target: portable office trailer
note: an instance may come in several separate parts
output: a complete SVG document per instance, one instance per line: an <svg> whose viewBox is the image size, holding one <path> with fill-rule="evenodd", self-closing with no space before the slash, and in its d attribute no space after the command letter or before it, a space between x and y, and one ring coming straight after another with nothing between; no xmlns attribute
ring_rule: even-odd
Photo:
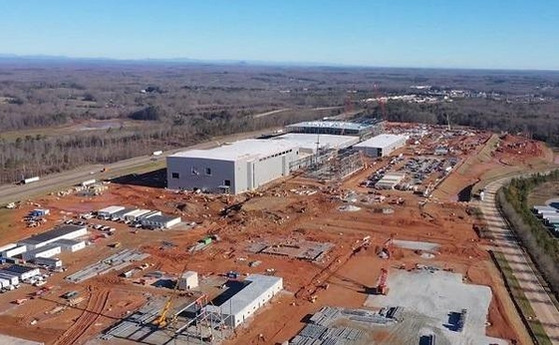
<svg viewBox="0 0 559 345"><path fill-rule="evenodd" d="M16 275L22 280L28 279L35 276L40 275L40 270L37 268L19 265L13 265L11 266L4 269L4 270Z"/></svg>
<svg viewBox="0 0 559 345"><path fill-rule="evenodd" d="M5 288L9 286L10 285L11 285L9 280L4 278L0 278L0 288Z"/></svg>
<svg viewBox="0 0 559 345"><path fill-rule="evenodd" d="M2 253L3 252L14 248L18 246L17 245L16 243L11 243L1 246L0 247L0 253Z"/></svg>
<svg viewBox="0 0 559 345"><path fill-rule="evenodd" d="M140 221L144 219L146 219L153 216L161 216L162 214L162 212L160 211L152 211L138 217L138 221Z"/></svg>
<svg viewBox="0 0 559 345"><path fill-rule="evenodd" d="M56 242L55 243L55 244L60 246L61 247L63 251L75 252L85 248L86 244L86 242L85 241L77 240L67 240L63 239Z"/></svg>
<svg viewBox="0 0 559 345"><path fill-rule="evenodd" d="M8 272L4 270L0 270L0 279L5 279L9 281L9 285L18 285L20 281L19 277L10 272Z"/></svg>
<svg viewBox="0 0 559 345"><path fill-rule="evenodd" d="M4 251L1 253L4 258L10 258L14 256L19 255L26 252L27 251L27 247L24 245L20 245L18 246L8 250Z"/></svg>
<svg viewBox="0 0 559 345"><path fill-rule="evenodd" d="M133 211L125 215L124 214L124 219L130 221L136 221L141 217L151 212L151 210L143 209L137 209Z"/></svg>
<svg viewBox="0 0 559 345"><path fill-rule="evenodd" d="M38 265L42 265L46 266L50 268L55 268L62 267L62 261L58 258L57 258L35 257L37 258L33 259L34 263Z"/></svg>
<svg viewBox="0 0 559 345"><path fill-rule="evenodd" d="M141 219L142 226L150 228L170 228L175 225L179 224L181 221L181 217L169 216L161 215L157 215L147 218Z"/></svg>
<svg viewBox="0 0 559 345"><path fill-rule="evenodd" d="M125 209L125 207L121 206L110 206L97 211L97 215L101 217L109 218L110 217L114 214Z"/></svg>
<svg viewBox="0 0 559 345"><path fill-rule="evenodd" d="M52 244L54 245L50 245L42 247L26 252L22 255L24 260L31 260L36 258L39 257L49 258L61 253L61 247L58 245Z"/></svg>

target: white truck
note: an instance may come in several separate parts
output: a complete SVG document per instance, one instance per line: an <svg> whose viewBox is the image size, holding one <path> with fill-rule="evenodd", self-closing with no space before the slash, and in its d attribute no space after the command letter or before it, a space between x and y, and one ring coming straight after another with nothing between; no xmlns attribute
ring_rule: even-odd
<svg viewBox="0 0 559 345"><path fill-rule="evenodd" d="M20 181L22 185L23 184L27 184L39 181L39 176L34 176L36 177L25 178Z"/></svg>

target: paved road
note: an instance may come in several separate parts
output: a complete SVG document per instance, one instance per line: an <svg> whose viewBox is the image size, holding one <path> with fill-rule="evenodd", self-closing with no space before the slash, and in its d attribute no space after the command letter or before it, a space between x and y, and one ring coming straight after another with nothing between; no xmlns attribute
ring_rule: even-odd
<svg viewBox="0 0 559 345"><path fill-rule="evenodd" d="M144 167L147 172L150 169L156 169L163 166L165 157L171 154L188 149L206 149L217 146L224 142L256 137L264 133L267 133L280 127L264 130L230 135L192 146L164 152L161 156L141 156L105 165L90 165L66 172L41 177L40 181L26 185L0 185L0 206L13 202L24 200L35 196L65 189L89 179L98 179L96 180L111 178L130 173L135 169ZM101 174L101 170L105 167L108 171Z"/></svg>
<svg viewBox="0 0 559 345"><path fill-rule="evenodd" d="M544 327L546 333L553 344L559 344L559 312L546 291L539 281L535 273L532 269L524 252L521 248L517 239L512 231L509 227L496 207L495 196L498 189L510 180L508 178L493 182L486 186L485 199L480 204L481 209L488 224L489 229L492 233L495 239L495 251L502 253L510 266L523 291L525 296L530 303L535 313L536 317Z"/></svg>

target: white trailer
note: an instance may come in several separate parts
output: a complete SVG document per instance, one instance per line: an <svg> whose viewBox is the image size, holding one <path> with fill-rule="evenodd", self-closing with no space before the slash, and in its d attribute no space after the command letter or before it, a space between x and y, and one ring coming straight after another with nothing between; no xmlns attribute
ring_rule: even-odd
<svg viewBox="0 0 559 345"><path fill-rule="evenodd" d="M39 181L40 178L37 176L29 178L27 178L22 180L21 183L23 184L27 184Z"/></svg>
<svg viewBox="0 0 559 345"><path fill-rule="evenodd" d="M163 151L159 150L160 151L155 151L151 154L154 156L157 156L162 155Z"/></svg>
<svg viewBox="0 0 559 345"><path fill-rule="evenodd" d="M21 245L16 247L2 252L2 257L8 258L25 253L27 251L27 247L25 245Z"/></svg>
<svg viewBox="0 0 559 345"><path fill-rule="evenodd" d="M83 181L81 184L82 187L86 187L92 185L96 183L96 180L94 179L88 179L90 180Z"/></svg>
<svg viewBox="0 0 559 345"><path fill-rule="evenodd" d="M9 281L9 285L17 285L19 284L19 280L18 276L13 275L5 273L2 272L4 271L0 271L0 279L5 279Z"/></svg>
<svg viewBox="0 0 559 345"><path fill-rule="evenodd" d="M9 286L10 285L10 281L9 280L4 278L0 278L0 288L5 288Z"/></svg>

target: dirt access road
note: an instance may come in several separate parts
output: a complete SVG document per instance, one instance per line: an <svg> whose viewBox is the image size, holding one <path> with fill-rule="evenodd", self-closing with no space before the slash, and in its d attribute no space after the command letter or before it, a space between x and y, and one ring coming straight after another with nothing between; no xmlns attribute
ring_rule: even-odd
<svg viewBox="0 0 559 345"><path fill-rule="evenodd" d="M188 147L167 151L159 156L142 156L120 161L110 164L102 165L98 164L85 166L80 168L65 172L46 176L37 182L26 185L6 185L0 186L0 206L13 202L24 200L37 195L46 194L50 192L60 190L80 183L86 180L93 179L101 180L116 177L134 172L134 169L149 171L165 167L165 160L166 156L189 149L207 149L218 146L224 142L253 138L282 127L269 129L244 133L240 133L222 137L214 138L213 140ZM102 168L106 168L107 172L101 172Z"/></svg>
<svg viewBox="0 0 559 345"><path fill-rule="evenodd" d="M543 327L552 344L559 344L559 311L553 303L545 288L541 285L536 272L533 271L528 258L522 249L515 235L503 218L496 206L495 196L498 189L507 183L510 179L506 178L491 183L486 186L484 201L479 203L481 209L487 222L489 228L495 240L495 246L494 251L502 253L507 261L514 275L518 281L537 318Z"/></svg>

